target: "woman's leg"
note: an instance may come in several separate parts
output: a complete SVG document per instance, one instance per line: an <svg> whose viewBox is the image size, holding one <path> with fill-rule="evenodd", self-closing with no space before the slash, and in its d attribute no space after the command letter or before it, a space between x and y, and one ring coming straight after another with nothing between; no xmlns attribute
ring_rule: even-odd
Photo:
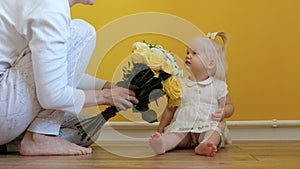
<svg viewBox="0 0 300 169"><path fill-rule="evenodd" d="M94 50L95 44L95 31L93 27L89 24L82 20L72 20L71 25L71 34L70 38L67 43L68 49L68 55L67 59L68 63L68 84L76 89L80 81L83 76L92 54ZM31 124L28 130L37 133L52 135L58 135L63 118L65 113L61 111L55 110L42 110Z"/></svg>
<svg viewBox="0 0 300 169"><path fill-rule="evenodd" d="M79 122L79 118L76 116L69 114L66 113L64 118L62 124L61 128L59 132L59 137L60 137L71 142L84 147L87 147L94 143L95 139L97 139L99 132L95 135L91 137L93 138L89 140L86 139L82 140L81 137L82 136L78 134L78 130L76 129L75 124ZM87 117L80 117L80 119L89 118Z"/></svg>
<svg viewBox="0 0 300 169"><path fill-rule="evenodd" d="M68 62L69 63L68 70L70 75L68 80L71 85L78 87L81 83L85 83L81 80L85 75L85 71L86 69L95 47L96 37L95 31L93 27L84 21L76 19L77 20L72 20L72 35L69 41L71 47L68 52L69 53ZM79 121L77 116L72 114L65 114L62 121L62 125L59 132L59 137L63 138L69 141L78 145L84 146L88 146L94 142L92 140L86 141L88 140L81 141L81 137L78 133L78 130L73 126ZM97 85L89 84L85 85L88 86L96 86ZM88 83L94 83L91 79ZM90 90L95 90L94 88Z"/></svg>
<svg viewBox="0 0 300 169"><path fill-rule="evenodd" d="M0 132L0 144L6 144L11 142L23 133L41 109L41 108L36 98L34 79L32 69L31 59L31 55L28 49L25 49L19 56L19 60L9 67L7 67L0 81Z"/></svg>
<svg viewBox="0 0 300 169"><path fill-rule="evenodd" d="M58 137L48 136L49 135L58 135L65 112L50 110L44 110L39 113L37 118L34 121L29 128L29 132L26 133L21 145L21 153L24 155L63 155L82 154L86 154L91 153L91 149L87 149L76 145L62 138ZM80 80L83 75L95 46L95 31L93 27L84 21L80 20L73 20L71 23L71 36L68 42L68 84L76 88ZM35 145L36 141L41 141L45 143L45 144L36 144ZM47 149L51 151L43 151ZM46 142L48 147L45 146ZM37 133L43 134L41 135L35 133Z"/></svg>

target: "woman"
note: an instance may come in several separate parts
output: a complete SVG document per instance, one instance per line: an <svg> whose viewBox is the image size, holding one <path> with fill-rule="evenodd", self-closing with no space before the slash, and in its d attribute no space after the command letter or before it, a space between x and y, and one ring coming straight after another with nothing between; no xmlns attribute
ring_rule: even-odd
<svg viewBox="0 0 300 169"><path fill-rule="evenodd" d="M131 107L138 102L133 92L120 88L114 88L110 89L110 83L90 76L84 73L89 60L95 46L95 31L93 27L84 21L80 20L71 20L70 15L70 7L77 3L94 5L94 0L28 0L24 1L16 0L0 0L0 105L0 146L15 141L18 137L22 139L20 146L20 154L25 155L79 155L88 154L92 152L91 148L82 147L57 136L58 135L65 112L76 117L83 107L102 105L113 105L122 110Z"/></svg>

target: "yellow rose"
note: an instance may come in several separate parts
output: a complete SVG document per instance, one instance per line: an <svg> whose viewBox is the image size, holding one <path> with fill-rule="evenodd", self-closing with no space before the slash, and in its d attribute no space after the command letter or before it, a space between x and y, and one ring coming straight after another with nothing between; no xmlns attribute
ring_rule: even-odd
<svg viewBox="0 0 300 169"><path fill-rule="evenodd" d="M160 70L161 70L162 65L166 62L160 54L155 52L152 52L152 49L151 52L150 51L149 55L146 56L147 64L152 70L158 72Z"/></svg>
<svg viewBox="0 0 300 169"><path fill-rule="evenodd" d="M164 62L161 68L163 71L169 74L172 74L173 70L173 69L172 65L171 65L166 62Z"/></svg>
<svg viewBox="0 0 300 169"><path fill-rule="evenodd" d="M169 101L168 106L174 107L172 106L178 106L180 105L181 91L181 83L177 76L172 76L165 80L164 83L163 90L167 95L169 99Z"/></svg>
<svg viewBox="0 0 300 169"><path fill-rule="evenodd" d="M134 53L131 55L133 63L139 63L148 64L146 62L146 58L144 54L145 53Z"/></svg>
<svg viewBox="0 0 300 169"><path fill-rule="evenodd" d="M181 99L173 100L169 99L168 102L167 106L170 107L176 107L180 105L181 101Z"/></svg>
<svg viewBox="0 0 300 169"><path fill-rule="evenodd" d="M136 47L134 51L134 53L145 52L150 52L150 48L147 46L138 46L140 47Z"/></svg>
<svg viewBox="0 0 300 169"><path fill-rule="evenodd" d="M131 55L133 63L142 63L146 64L147 60L146 62L146 57L149 53L150 52L150 48L147 45L147 44L141 42L137 42L133 44L133 53Z"/></svg>
<svg viewBox="0 0 300 169"><path fill-rule="evenodd" d="M144 51L149 52L150 49L147 44L141 42L137 42L133 44L133 48L132 46L134 52L138 53L139 52L143 52Z"/></svg>

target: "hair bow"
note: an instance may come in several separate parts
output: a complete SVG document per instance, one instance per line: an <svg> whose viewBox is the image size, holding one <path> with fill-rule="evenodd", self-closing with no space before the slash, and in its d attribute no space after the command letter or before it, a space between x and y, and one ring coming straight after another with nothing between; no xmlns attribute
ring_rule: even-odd
<svg viewBox="0 0 300 169"><path fill-rule="evenodd" d="M212 32L214 33L209 32L207 35L207 37L213 40L215 40L215 39L218 34L218 32Z"/></svg>

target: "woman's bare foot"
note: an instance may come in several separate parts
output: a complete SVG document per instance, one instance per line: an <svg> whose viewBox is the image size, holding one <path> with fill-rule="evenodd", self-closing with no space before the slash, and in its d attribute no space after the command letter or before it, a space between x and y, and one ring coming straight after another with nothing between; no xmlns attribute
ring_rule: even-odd
<svg viewBox="0 0 300 169"><path fill-rule="evenodd" d="M31 132L27 131L22 141L21 140L20 153L22 155L73 155L84 155L92 153L92 149L79 146L61 138L53 136L49 136Z"/></svg>
<svg viewBox="0 0 300 169"><path fill-rule="evenodd" d="M165 149L163 141L160 133L158 132L156 132L152 135L151 135L148 141L148 142L150 146L153 150L155 154L163 154L165 153Z"/></svg>
<svg viewBox="0 0 300 169"><path fill-rule="evenodd" d="M195 153L199 155L203 155L212 157L213 156L215 155L217 151L217 147L214 144L210 142L203 142L205 143L200 143L195 149Z"/></svg>

